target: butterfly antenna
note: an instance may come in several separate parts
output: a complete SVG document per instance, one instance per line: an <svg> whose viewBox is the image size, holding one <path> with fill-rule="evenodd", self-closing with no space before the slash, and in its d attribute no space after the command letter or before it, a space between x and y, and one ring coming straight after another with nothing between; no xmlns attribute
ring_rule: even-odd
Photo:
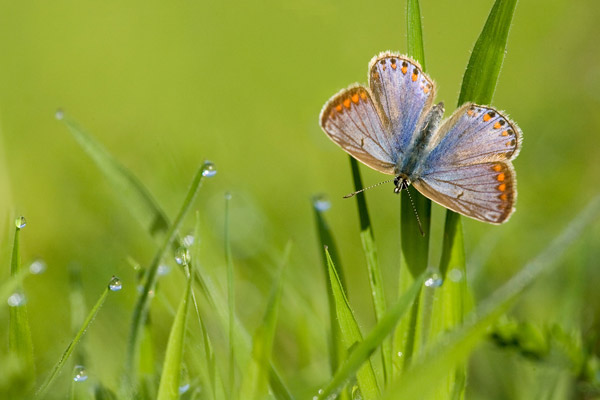
<svg viewBox="0 0 600 400"><path fill-rule="evenodd" d="M342 197L345 198L349 198L355 196L355 195L364 191L378 186L384 184L389 183L394 181L394 179L390 179L392 180L387 180L370 186L359 190L349 194L348 194Z"/></svg>
<svg viewBox="0 0 600 400"><path fill-rule="evenodd" d="M419 229L420 232L423 237L425 236L419 216L417 212L417 210L413 201L412 197L408 188L406 188L406 191L407 193L411 204L417 220Z"/></svg>

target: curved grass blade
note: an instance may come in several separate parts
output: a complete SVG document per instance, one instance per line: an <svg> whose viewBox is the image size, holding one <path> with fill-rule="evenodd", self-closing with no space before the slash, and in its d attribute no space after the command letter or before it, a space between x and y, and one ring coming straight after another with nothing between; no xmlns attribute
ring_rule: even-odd
<svg viewBox="0 0 600 400"><path fill-rule="evenodd" d="M391 384L386 391L384 398L390 399L405 398L427 398L436 387L430 382L437 382L450 370L467 358L471 351L485 336L488 328L512 305L517 297L521 294L544 273L549 273L559 265L560 258L573 242L579 238L587 226L598 222L600 215L600 196L597 196L569 224L550 244L546 249L526 265L522 270L488 298L469 316L463 326L443 337L437 345L433 347L402 376Z"/></svg>
<svg viewBox="0 0 600 400"><path fill-rule="evenodd" d="M190 187L176 218L165 236L163 242L157 251L147 271L145 278L144 287L136 303L133 314L132 321L127 350L123 388L124 393L129 393L134 389L134 385L137 367L137 362L140 334L143 328L145 322L150 300L149 294L154 287L156 282L158 267L166 251L173 242L184 217L187 213L203 181L204 173L212 164L206 163L198 169L193 179Z"/></svg>
<svg viewBox="0 0 600 400"><path fill-rule="evenodd" d="M9 352L17 356L22 364L25 382L29 385L35 380L35 374L33 352L33 346L27 310L22 286L19 281L21 281L24 275L21 271L21 263L19 239L22 225L17 221L14 238L11 259L10 272L16 286L16 292L11 296L16 296L13 306L10 307L9 314ZM23 217L16 220L20 221Z"/></svg>
<svg viewBox="0 0 600 400"><path fill-rule="evenodd" d="M385 313L386 309L386 304L382 273L379 263L373 231L366 201L366 193L362 192L356 195L357 208L359 214L361 243L366 257L368 274L376 320L379 321ZM381 349L384 380L386 382L391 379L392 367L392 347L390 338L386 338L382 344L382 349ZM355 190L357 191L363 188L362 180L358 163L353 157L349 157L353 178Z"/></svg>
<svg viewBox="0 0 600 400"><path fill-rule="evenodd" d="M119 196L126 204L133 215L153 236L160 236L167 233L169 222L165 214L148 191L134 175L114 158L105 148L90 135L85 132L75 121L61 112L61 119L65 124L74 138L84 151L88 154L110 182Z"/></svg>
<svg viewBox="0 0 600 400"><path fill-rule="evenodd" d="M236 344L234 340L234 335L235 326L234 322L235 316L235 302L234 279L234 272L232 259L231 246L229 231L229 206L231 198L230 194L225 194L225 228L224 232L225 248L225 255L227 270L227 280L228 302L229 322L228 326L229 330L229 369L228 373L229 393L230 398L233 398L235 391L235 360Z"/></svg>
<svg viewBox="0 0 600 400"><path fill-rule="evenodd" d="M187 280L186 289L179 305L169 336L157 397L158 400L174 400L179 399L179 391L183 351L185 342L186 325L191 293L192 278L190 273Z"/></svg>
<svg viewBox="0 0 600 400"><path fill-rule="evenodd" d="M333 394L340 390L345 384L357 371L389 334L391 333L398 322L404 315L415 300L425 279L425 273L414 280L412 285L386 313L369 334L358 344L354 347L345 361L337 371L332 379L323 390L319 393L317 398L321 400L328 399Z"/></svg>
<svg viewBox="0 0 600 400"><path fill-rule="evenodd" d="M115 280L114 276L110 283L105 288L102 294L88 314L81 327L71 342L63 353L61 357L43 384L41 385L36 394L36 398L43 398L51 384L61 371L69 357L84 334L102 306L110 290L109 285Z"/></svg>
<svg viewBox="0 0 600 400"><path fill-rule="evenodd" d="M268 389L269 371L271 356L275 334L282 290L283 272L288 259L291 247L289 242L284 251L283 263L280 267L279 275L273 287L262 323L257 330L253 338L252 356L249 365L244 371L239 398L250 399L263 399L268 398Z"/></svg>
<svg viewBox="0 0 600 400"><path fill-rule="evenodd" d="M479 104L491 104L501 67L504 60L509 31L517 0L496 0L480 35L474 47L464 75L458 102L458 107L469 100Z"/></svg>
<svg viewBox="0 0 600 400"><path fill-rule="evenodd" d="M322 252L324 271L327 279L328 273L327 257L324 250L326 247L334 263L339 269L338 274L343 288L345 285L341 265L332 232L326 222L323 213L329 206L328 202L317 195L313 200L313 205L319 238L319 242ZM344 358L346 351L342 342L340 329L336 319L335 299L329 285L327 291L330 321L330 337L329 346L331 371L334 373ZM323 204L327 204L326 208Z"/></svg>
<svg viewBox="0 0 600 400"><path fill-rule="evenodd" d="M342 340L346 348L350 351L351 348L363 340L361 332L338 276L335 267L327 249L325 249L328 265L329 278L335 302L336 313L341 333ZM378 399L380 394L375 375L370 359L367 358L356 374L358 385L363 399Z"/></svg>

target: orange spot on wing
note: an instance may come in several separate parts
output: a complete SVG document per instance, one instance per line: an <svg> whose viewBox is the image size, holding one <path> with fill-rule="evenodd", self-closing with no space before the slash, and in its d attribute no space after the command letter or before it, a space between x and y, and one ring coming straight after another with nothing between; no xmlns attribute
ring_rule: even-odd
<svg viewBox="0 0 600 400"><path fill-rule="evenodd" d="M362 100L366 100L367 98L367 94L363 91L361 91L360 94L360 96Z"/></svg>
<svg viewBox="0 0 600 400"><path fill-rule="evenodd" d="M418 77L418 75L414 73L412 75L412 80L413 82L417 81Z"/></svg>
<svg viewBox="0 0 600 400"><path fill-rule="evenodd" d="M359 96L358 93L353 94L351 100L356 104L358 104L359 100Z"/></svg>
<svg viewBox="0 0 600 400"><path fill-rule="evenodd" d="M343 105L339 104L336 106L336 110L339 112L343 111L342 110L342 106Z"/></svg>
<svg viewBox="0 0 600 400"><path fill-rule="evenodd" d="M501 173L497 175L497 180L500 181L500 182L505 180L505 174L503 173Z"/></svg>
<svg viewBox="0 0 600 400"><path fill-rule="evenodd" d="M498 122L496 122L493 127L496 129L500 129L502 125Z"/></svg>
<svg viewBox="0 0 600 400"><path fill-rule="evenodd" d="M393 63L391 65L392 69L396 70L397 66L395 62L391 62Z"/></svg>
<svg viewBox="0 0 600 400"><path fill-rule="evenodd" d="M499 191L505 191L506 189L506 184L504 183L501 184L497 186L499 187L497 187Z"/></svg>
<svg viewBox="0 0 600 400"><path fill-rule="evenodd" d="M486 122L488 122L491 118L491 117L489 114L485 114L483 117L483 121Z"/></svg>
<svg viewBox="0 0 600 400"><path fill-rule="evenodd" d="M508 136L508 131L504 131L500 134L502 134L502 136Z"/></svg>
<svg viewBox="0 0 600 400"><path fill-rule="evenodd" d="M474 111L473 109L469 109L467 112L467 113L469 116L473 116L474 115Z"/></svg>
<svg viewBox="0 0 600 400"><path fill-rule="evenodd" d="M408 73L407 72L407 68L408 67L404 66L401 68L401 72L404 74Z"/></svg>
<svg viewBox="0 0 600 400"><path fill-rule="evenodd" d="M351 99L347 98L343 101L343 105L347 108L350 108L350 100Z"/></svg>
<svg viewBox="0 0 600 400"><path fill-rule="evenodd" d="M497 164L492 167L492 168L494 171L498 172L502 170L502 166L499 164Z"/></svg>
<svg viewBox="0 0 600 400"><path fill-rule="evenodd" d="M500 195L499 198L504 201L508 200L506 199L508 198L506 193L504 193Z"/></svg>
<svg viewBox="0 0 600 400"><path fill-rule="evenodd" d="M423 89L423 90L425 94L428 94L430 90L429 87L425 86Z"/></svg>

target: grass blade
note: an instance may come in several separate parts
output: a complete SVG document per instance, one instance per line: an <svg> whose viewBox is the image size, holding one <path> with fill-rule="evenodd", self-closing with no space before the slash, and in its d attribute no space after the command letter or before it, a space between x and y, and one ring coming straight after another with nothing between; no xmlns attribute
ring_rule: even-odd
<svg viewBox="0 0 600 400"><path fill-rule="evenodd" d="M344 291L329 253L326 248L325 251L328 263L329 278L335 302L336 313L341 333L341 337L346 348L349 350L363 339L359 327ZM369 358L367 358L356 374L359 388L363 399L378 399L380 394L375 375Z"/></svg>
<svg viewBox="0 0 600 400"><path fill-rule="evenodd" d="M140 333L143 328L145 321L150 299L149 293L153 290L156 282L158 267L166 251L173 242L184 217L187 213L202 183L206 171L213 166L211 163L206 162L197 171L193 179L190 187L176 218L166 234L162 244L157 251L147 271L145 278L144 287L137 301L133 314L131 328L128 343L123 388L124 393L129 394L131 390L134 390L133 385L136 374Z"/></svg>
<svg viewBox="0 0 600 400"><path fill-rule="evenodd" d="M283 262L280 268L279 275L275 283L267 305L266 310L262 323L257 330L253 339L252 357L249 366L245 368L239 397L246 399L263 399L268 398L268 390L269 370L272 350L277 322L282 290L283 272L288 259L291 248L289 242L284 252Z"/></svg>
<svg viewBox="0 0 600 400"><path fill-rule="evenodd" d="M232 259L230 238L229 231L229 207L231 198L230 194L225 194L225 228L224 232L225 248L225 255L227 270L227 280L228 302L229 322L228 326L229 330L229 381L229 395L232 399L235 392L235 347L234 334L235 326L234 322L235 316L235 302L234 279L234 272Z"/></svg>
<svg viewBox="0 0 600 400"><path fill-rule="evenodd" d="M328 277L328 268L327 257L324 250L326 247L335 265L339 267L338 275L343 287L345 286L341 265L339 259L336 245L331 231L324 218L323 212L330 207L329 202L317 196L313 200L313 205L319 238L320 249L322 249L323 265L326 278ZM329 285L327 286L327 292L329 308L330 324L330 338L329 347L331 368L333 374L337 369L341 362L345 357L346 352L342 342L340 329L336 319L335 299Z"/></svg>
<svg viewBox="0 0 600 400"><path fill-rule="evenodd" d="M389 308L385 315L376 325L363 341L356 345L350 353L348 357L337 371L332 379L323 390L319 393L317 398L321 400L329 398L329 396L337 392L356 372L375 350L392 331L398 322L404 315L415 300L425 279L425 274L416 278L412 285L399 299L396 304Z"/></svg>
<svg viewBox="0 0 600 400"><path fill-rule="evenodd" d="M405 374L388 387L384 398L392 399L403 398L427 398L436 385L430 383L436 382L457 364L466 358L477 344L486 334L488 328L497 318L503 314L519 295L523 292L544 273L549 273L558 266L560 258L571 244L580 237L586 227L598 221L600 214L600 196L596 196L588 205L550 244L547 248L530 262L515 276L494 293L473 312L462 327L447 335L436 346L432 348Z"/></svg>
<svg viewBox="0 0 600 400"><path fill-rule="evenodd" d="M496 0L480 35L476 42L464 75L458 102L458 107L469 100L479 104L490 104L492 100L501 67L504 60L509 31L517 0Z"/></svg>
<svg viewBox="0 0 600 400"><path fill-rule="evenodd" d="M81 327L71 342L63 353L61 357L43 384L41 385L36 394L36 398L43 398L49 387L61 371L69 357L70 356L89 326L94 319L102 306L108 294L111 290L111 286L115 288L114 290L120 290L115 285L116 283L120 284L117 277L113 277L109 283L105 288L102 294L88 314Z"/></svg>
<svg viewBox="0 0 600 400"><path fill-rule="evenodd" d="M27 385L31 385L35 379L35 374L33 354L33 346L27 310L23 289L19 281L22 280L21 263L19 239L21 230L25 225L25 221L23 217L17 219L14 238L10 269L11 277L16 285L16 291L13 295L9 297L9 305L13 299L9 312L9 352L17 356L22 364L25 381Z"/></svg>
<svg viewBox="0 0 600 400"><path fill-rule="evenodd" d="M73 120L61 112L61 119L65 124L76 141L91 158L106 177L124 202L137 220L150 232L152 236L163 235L167 233L169 222L165 214L148 191L134 175L122 165L98 142L92 136L88 134Z"/></svg>
<svg viewBox="0 0 600 400"><path fill-rule="evenodd" d="M386 309L386 304L382 272L379 263L373 231L366 201L366 193L362 192L356 195L357 208L359 213L360 229L360 235L361 241L366 258L369 279L376 320L379 321L385 313ZM391 379L392 367L392 347L390 338L386 338L382 344L382 349L381 349L384 380L386 382ZM353 178L355 190L357 191L363 188L362 180L358 163L353 157L349 157Z"/></svg>
<svg viewBox="0 0 600 400"><path fill-rule="evenodd" d="M186 289L180 303L170 332L159 386L157 400L164 400L179 399L179 391L182 361L183 352L185 340L187 318L190 300L191 288L193 280L190 273L187 282Z"/></svg>

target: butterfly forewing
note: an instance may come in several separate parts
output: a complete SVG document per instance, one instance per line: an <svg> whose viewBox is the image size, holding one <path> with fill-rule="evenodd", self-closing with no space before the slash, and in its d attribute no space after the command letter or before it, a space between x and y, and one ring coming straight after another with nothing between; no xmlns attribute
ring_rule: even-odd
<svg viewBox="0 0 600 400"><path fill-rule="evenodd" d="M403 154L408 150L433 102L435 94L435 86L433 81L424 73L417 62L401 55L386 52L372 59L370 63L369 83L376 102L386 116L390 124L389 128L394 138L393 144L396 152Z"/></svg>
<svg viewBox="0 0 600 400"><path fill-rule="evenodd" d="M500 112L488 106L483 106L467 103L457 110L439 129L431 143L433 149L423 164L431 168L441 164L449 164L466 165L487 162L510 160L517 156L521 146L521 132L517 125Z"/></svg>
<svg viewBox="0 0 600 400"><path fill-rule="evenodd" d="M355 85L336 94L326 103L321 113L320 120L321 127L332 140L348 153L361 162L374 169L383 173L394 174L395 154L390 144L390 137L385 128L387 122L383 121L376 109L369 90L363 86Z"/></svg>
<svg viewBox="0 0 600 400"><path fill-rule="evenodd" d="M415 181L414 186L424 195L434 201L454 211L469 217L485 222L498 224L507 220L513 212L516 199L516 177L512 165L508 162L493 162L461 166L455 165L433 171L429 174Z"/></svg>

